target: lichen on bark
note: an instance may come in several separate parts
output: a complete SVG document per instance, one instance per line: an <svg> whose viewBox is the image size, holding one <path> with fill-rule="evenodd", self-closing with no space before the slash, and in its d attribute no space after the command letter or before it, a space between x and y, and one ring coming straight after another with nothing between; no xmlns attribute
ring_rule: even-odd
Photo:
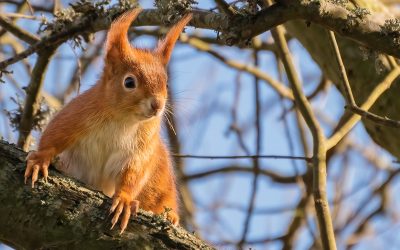
<svg viewBox="0 0 400 250"><path fill-rule="evenodd" d="M182 228L174 226L162 216L158 216L146 211L140 211L136 218L132 217L127 229L121 236L116 229L110 230L110 218L108 212L111 203L110 199L99 192L94 191L79 182L64 176L51 169L48 183L40 180L33 189L28 185L24 185L23 180L26 153L7 142L0 141L0 195L0 241L19 249L35 249L39 248L52 249L157 249L213 249L195 236Z"/></svg>

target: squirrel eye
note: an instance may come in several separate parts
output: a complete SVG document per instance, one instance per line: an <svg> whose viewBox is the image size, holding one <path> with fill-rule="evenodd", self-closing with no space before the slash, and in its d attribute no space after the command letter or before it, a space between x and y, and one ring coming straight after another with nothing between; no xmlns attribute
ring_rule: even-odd
<svg viewBox="0 0 400 250"><path fill-rule="evenodd" d="M128 76L130 77L126 77L124 81L124 86L129 89L137 88L136 87L136 83L135 78Z"/></svg>

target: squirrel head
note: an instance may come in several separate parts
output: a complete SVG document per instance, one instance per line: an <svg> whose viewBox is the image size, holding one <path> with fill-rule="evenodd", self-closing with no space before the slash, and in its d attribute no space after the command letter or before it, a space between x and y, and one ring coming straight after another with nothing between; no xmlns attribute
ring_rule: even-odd
<svg viewBox="0 0 400 250"><path fill-rule="evenodd" d="M167 75L166 68L172 53L175 44L180 34L185 26L191 19L191 14L185 16L176 24L171 28L164 39L159 41L158 45L152 50L136 48L130 44L127 33L131 24L141 11L138 7L123 14L112 23L107 35L105 57L105 64L101 83L105 88L106 101L110 102L110 104L116 112L125 116L133 116L137 120L141 121L153 118L161 115L164 110L167 98Z"/></svg>

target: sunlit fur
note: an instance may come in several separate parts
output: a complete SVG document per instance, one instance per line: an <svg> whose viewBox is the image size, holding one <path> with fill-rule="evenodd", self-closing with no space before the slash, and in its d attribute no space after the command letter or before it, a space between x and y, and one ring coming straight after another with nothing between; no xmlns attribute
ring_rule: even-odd
<svg viewBox="0 0 400 250"><path fill-rule="evenodd" d="M177 196L171 162L166 148L160 137L160 124L167 97L167 75L165 67L168 62L177 38L192 16L188 15L175 25L154 51L135 48L130 45L127 36L127 30L140 11L136 9L125 13L113 23L109 31L106 44L105 66L99 81L92 88L75 98L60 111L48 125L41 138L38 151L29 155L26 176L30 176L34 167L39 165L41 170L47 169L47 162L58 154L60 158L59 169L69 175L79 179L96 189L103 191L107 195L114 198L114 203L121 204L125 212L121 220L121 231L125 229L130 213L126 212L137 199L141 208L158 213L164 212L164 208L171 208L168 218L175 224L179 222ZM137 85L135 89L124 88L124 80L128 75L136 78ZM149 104L155 99L160 105L160 109L155 112ZM118 220L118 216L113 218L113 224ZM33 184L35 172L32 176Z"/></svg>

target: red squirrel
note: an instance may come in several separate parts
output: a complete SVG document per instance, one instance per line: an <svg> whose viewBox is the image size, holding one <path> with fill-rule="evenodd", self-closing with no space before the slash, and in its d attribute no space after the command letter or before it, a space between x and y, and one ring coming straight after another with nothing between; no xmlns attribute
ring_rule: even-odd
<svg viewBox="0 0 400 250"><path fill-rule="evenodd" d="M132 47L127 36L128 28L142 9L137 8L122 14L111 26L107 35L104 70L99 80L94 86L71 101L50 121L40 139L38 151L29 153L25 175L25 184L30 176L33 188L40 172L47 182L49 164L54 157L59 156L60 162L57 168L66 174L82 181L114 199L109 212L113 214L112 229L121 216L120 223L121 233L125 230L131 214L137 213L139 206L143 209L159 214L170 208L167 217L174 225L179 223L177 194L172 166L168 151L160 136L160 126L167 99L167 76L166 67L177 39L185 26L191 19L190 13L172 27L164 39L160 41L154 51Z"/></svg>

